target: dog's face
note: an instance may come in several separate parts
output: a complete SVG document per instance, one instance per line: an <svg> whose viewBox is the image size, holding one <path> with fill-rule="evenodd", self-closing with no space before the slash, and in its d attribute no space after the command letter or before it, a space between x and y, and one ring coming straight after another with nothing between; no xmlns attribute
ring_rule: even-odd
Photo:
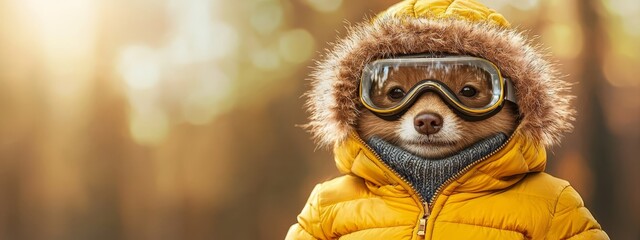
<svg viewBox="0 0 640 240"><path fill-rule="evenodd" d="M459 117L435 92L426 92L397 120L384 120L368 110L363 110L357 122L358 133L365 139L375 136L424 158L437 159L452 155L483 139L490 137L501 132L509 135L514 131L518 117L513 104L507 103L500 112L486 119L478 121L467 121ZM488 89L486 81L482 81L484 72L456 68L445 71L434 71L427 74L422 70L404 71L390 75L388 81L392 81L398 84L389 84L380 90L381 94L371 96L378 102L388 102L397 101L402 92L407 92L409 88L424 79L437 79L448 83L449 87L465 105L473 107L482 107L487 98L490 98L491 91L481 91L481 89ZM471 97L469 86L475 90Z"/></svg>

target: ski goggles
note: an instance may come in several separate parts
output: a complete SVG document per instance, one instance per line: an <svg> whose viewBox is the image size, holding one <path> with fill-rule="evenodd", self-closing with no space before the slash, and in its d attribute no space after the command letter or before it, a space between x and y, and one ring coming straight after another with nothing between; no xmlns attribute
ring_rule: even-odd
<svg viewBox="0 0 640 240"><path fill-rule="evenodd" d="M501 109L505 100L516 103L514 87L508 78L503 78L497 66L485 59L467 56L451 56L437 57L421 55L415 55L397 58L377 60L367 64L363 70L360 86L360 98L365 107L381 117L400 117L424 92L433 92L437 94L453 109L461 116L469 120L480 120L490 117Z"/></svg>

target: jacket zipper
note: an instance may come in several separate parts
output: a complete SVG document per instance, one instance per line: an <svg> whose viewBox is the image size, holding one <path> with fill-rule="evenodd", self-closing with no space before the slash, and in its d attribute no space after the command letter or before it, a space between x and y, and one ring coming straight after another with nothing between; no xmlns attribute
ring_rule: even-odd
<svg viewBox="0 0 640 240"><path fill-rule="evenodd" d="M487 155L473 162L464 168L453 176L449 178L442 184L438 187L429 202L425 201L424 197L418 193L415 189L412 184L396 171L387 164L386 162L382 161L380 156L363 140L355 133L350 133L377 158L376 160L381 163L397 177L403 181L407 186L409 186L418 198L418 199L422 204L423 212L423 216L419 219L417 235L420 236L425 237L426 233L426 225L436 200L443 188L447 186L454 180L458 178L464 174L477 164L485 160L494 155L505 147L512 139L514 134L511 134L507 140L499 147Z"/></svg>
<svg viewBox="0 0 640 240"><path fill-rule="evenodd" d="M419 219L417 236L425 236L426 232L426 225L428 218L430 214L430 210L428 202L424 198L423 196L418 193L410 182L407 180L395 170L389 166L386 162L382 161L381 158L376 151L375 151L355 133L351 133L353 136L355 138L376 157L376 160L381 163L397 177L403 181L407 185L417 198L418 202L422 203L423 211L423 216Z"/></svg>
<svg viewBox="0 0 640 240"><path fill-rule="evenodd" d="M423 202L424 213L422 218L419 221L419 223L417 235L420 236L424 237L426 234L426 226L428 218L430 215L430 208L427 202Z"/></svg>

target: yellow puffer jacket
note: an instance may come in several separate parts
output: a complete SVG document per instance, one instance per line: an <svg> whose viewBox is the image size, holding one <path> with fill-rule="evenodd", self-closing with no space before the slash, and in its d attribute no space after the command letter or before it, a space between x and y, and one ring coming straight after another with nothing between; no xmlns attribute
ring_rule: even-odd
<svg viewBox="0 0 640 240"><path fill-rule="evenodd" d="M451 179L439 189L432 205L425 208L423 201L412 187L391 170L357 135L352 133L348 139L334 149L336 163L340 171L345 175L317 185L313 191L296 224L291 227L285 239L504 239L608 239L608 237L585 207L579 195L566 181L555 178L543 172L546 164L546 154L544 147L533 143L520 134L516 134L496 152L472 164L455 179ZM426 217L425 232L421 232L421 221Z"/></svg>

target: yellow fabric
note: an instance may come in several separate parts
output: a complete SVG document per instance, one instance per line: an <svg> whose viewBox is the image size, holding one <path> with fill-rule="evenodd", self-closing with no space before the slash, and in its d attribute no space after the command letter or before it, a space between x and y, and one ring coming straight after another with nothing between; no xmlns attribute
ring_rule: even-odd
<svg viewBox="0 0 640 240"><path fill-rule="evenodd" d="M498 25L504 27L510 27L509 23L502 15L474 0L405 0L394 5L379 15L380 16L407 17L411 17L416 18L420 17L437 18L458 18L475 22L485 22Z"/></svg>
<svg viewBox="0 0 640 240"><path fill-rule="evenodd" d="M432 206L425 239L609 239L584 206L580 197L566 181L555 178L543 172L546 162L546 154L543 147L528 140L517 133L501 150L473 167L460 177L443 188ZM417 233L419 220L423 215L423 204L414 190L380 160L372 150L356 135L352 134L348 140L336 146L334 150L337 167L344 175L316 186L298 219L298 223L291 227L286 239L422 239Z"/></svg>

